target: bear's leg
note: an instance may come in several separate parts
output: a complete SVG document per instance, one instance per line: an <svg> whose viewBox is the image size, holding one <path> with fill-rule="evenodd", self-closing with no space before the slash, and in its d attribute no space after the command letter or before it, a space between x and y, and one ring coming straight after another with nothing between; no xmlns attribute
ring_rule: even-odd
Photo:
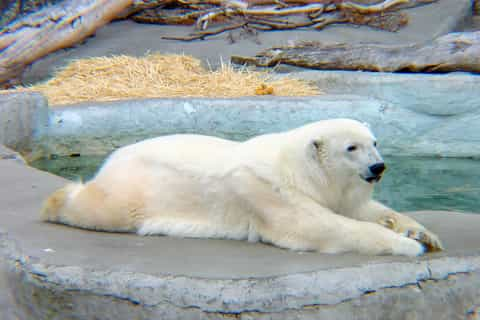
<svg viewBox="0 0 480 320"><path fill-rule="evenodd" d="M110 195L107 191L100 187L94 182L90 182L86 184L70 184L54 192L45 202L42 211L42 220L46 221L74 226L81 228L102 231L127 232L135 231L137 221L142 219L143 213L143 203L136 197L129 194L123 194L119 197ZM136 199L133 201L128 199Z"/></svg>
<svg viewBox="0 0 480 320"><path fill-rule="evenodd" d="M359 220L373 222L377 223L395 232L419 241L425 245L429 251L440 251L444 249L443 245L437 235L427 229L422 225L413 219L407 216L394 211L394 210L387 207L376 201L371 200L354 213L352 217Z"/></svg>
<svg viewBox="0 0 480 320"><path fill-rule="evenodd" d="M192 218L187 215L178 212L167 216L155 216L145 219L139 226L136 234L143 235L166 235L178 237L199 238L233 239L238 240L243 240L248 238L248 231L240 225L235 226L213 222L208 220L209 219Z"/></svg>
<svg viewBox="0 0 480 320"><path fill-rule="evenodd" d="M417 256L424 253L424 248L420 243L396 233L375 223L360 221L345 217L335 213L326 208L321 206L310 198L294 191L285 193L272 187L272 183L256 175L253 170L245 169L232 174L232 189L245 201L256 216L255 227L263 241L272 243L281 247L297 250L313 250L325 253L358 252L364 254L387 254Z"/></svg>
<svg viewBox="0 0 480 320"><path fill-rule="evenodd" d="M382 255L397 255L416 256L424 254L424 247L418 242L403 236L374 223L351 220L318 207L314 215L310 212L300 212L292 208L285 208L285 212L281 212L283 217L268 220L263 218L264 223L256 227L262 241L272 243L278 246L295 250L311 250L326 253L334 253L355 252L363 254ZM261 214L271 216L264 207ZM280 212L277 207L277 211L270 213L278 215Z"/></svg>

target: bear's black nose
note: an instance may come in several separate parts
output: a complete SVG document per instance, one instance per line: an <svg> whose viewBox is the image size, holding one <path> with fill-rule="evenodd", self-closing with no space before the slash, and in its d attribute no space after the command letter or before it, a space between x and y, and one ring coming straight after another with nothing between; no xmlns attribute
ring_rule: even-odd
<svg viewBox="0 0 480 320"><path fill-rule="evenodd" d="M386 168L385 164L382 162L381 162L370 166L369 169L373 175L378 176L383 173L383 172Z"/></svg>

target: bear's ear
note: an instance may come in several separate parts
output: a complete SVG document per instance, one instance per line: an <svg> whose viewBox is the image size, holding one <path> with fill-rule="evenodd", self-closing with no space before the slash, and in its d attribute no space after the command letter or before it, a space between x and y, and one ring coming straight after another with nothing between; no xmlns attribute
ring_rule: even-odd
<svg viewBox="0 0 480 320"><path fill-rule="evenodd" d="M317 139L311 142L312 148L313 150L314 148L314 157L319 161L325 160L326 156L327 156L327 152L325 144L325 141Z"/></svg>
<svg viewBox="0 0 480 320"><path fill-rule="evenodd" d="M324 144L325 143L321 140L314 140L312 143L312 144L315 148L317 151L318 152L322 150L323 150Z"/></svg>

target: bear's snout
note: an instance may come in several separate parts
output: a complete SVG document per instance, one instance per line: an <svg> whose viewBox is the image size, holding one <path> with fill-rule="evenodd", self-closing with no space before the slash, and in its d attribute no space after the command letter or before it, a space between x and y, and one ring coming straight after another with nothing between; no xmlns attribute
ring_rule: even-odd
<svg viewBox="0 0 480 320"><path fill-rule="evenodd" d="M384 163L382 162L380 162L370 166L369 169L371 173L375 176L379 176L385 171L386 167Z"/></svg>

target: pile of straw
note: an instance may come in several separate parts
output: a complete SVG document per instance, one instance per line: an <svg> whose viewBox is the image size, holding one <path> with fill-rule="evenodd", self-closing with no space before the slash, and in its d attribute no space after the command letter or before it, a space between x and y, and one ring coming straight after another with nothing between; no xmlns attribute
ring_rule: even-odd
<svg viewBox="0 0 480 320"><path fill-rule="evenodd" d="M62 105L88 101L109 101L133 98L174 97L236 97L268 94L286 96L305 96L319 94L318 89L314 86L300 80L283 78L279 80L271 80L268 73L243 70L239 71L233 69L231 65L224 64L217 70L212 71L204 68L199 60L189 56L175 55L150 54L143 57L122 56L104 57L97 57L73 61L51 79L44 83L25 88L17 88L16 91L41 91L48 99L50 105Z"/></svg>

